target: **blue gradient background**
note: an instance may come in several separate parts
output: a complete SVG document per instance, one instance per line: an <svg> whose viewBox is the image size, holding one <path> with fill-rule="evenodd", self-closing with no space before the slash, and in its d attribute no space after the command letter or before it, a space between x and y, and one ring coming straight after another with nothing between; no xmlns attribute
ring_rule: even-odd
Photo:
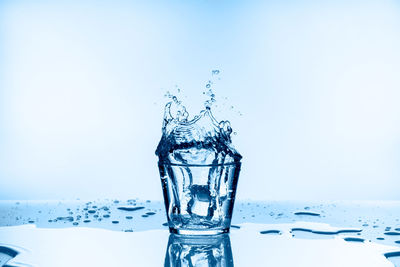
<svg viewBox="0 0 400 267"><path fill-rule="evenodd" d="M221 104L215 115L219 120L229 119L237 133L233 142L245 158L239 184L238 198L277 200L400 199L400 1L178 1L16 1L0 1L0 199L44 199L113 197L126 198L163 199L154 152L160 137L165 92L180 85L193 114L201 108L201 94L212 69L221 69L221 79L214 89Z"/></svg>

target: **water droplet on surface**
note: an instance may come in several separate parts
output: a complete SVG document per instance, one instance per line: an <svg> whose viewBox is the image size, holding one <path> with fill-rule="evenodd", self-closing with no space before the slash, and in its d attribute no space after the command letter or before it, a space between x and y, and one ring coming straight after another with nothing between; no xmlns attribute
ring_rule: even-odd
<svg viewBox="0 0 400 267"><path fill-rule="evenodd" d="M293 213L296 215L300 215L315 216L320 216L320 214L315 212L301 211Z"/></svg>
<svg viewBox="0 0 400 267"><path fill-rule="evenodd" d="M358 233L362 231L363 230L357 229L342 229L334 231L316 230L309 229L305 228L292 228L291 231L296 231L309 232L314 234L327 235L334 235L342 233Z"/></svg>
<svg viewBox="0 0 400 267"><path fill-rule="evenodd" d="M348 242L364 242L365 240L366 239L354 237L345 237L344 240Z"/></svg>
<svg viewBox="0 0 400 267"><path fill-rule="evenodd" d="M393 236L400 236L400 232L385 232L384 234L386 235Z"/></svg>
<svg viewBox="0 0 400 267"><path fill-rule="evenodd" d="M72 216L67 216L69 217L57 217L57 220L60 221L68 221L72 222L74 220Z"/></svg>
<svg viewBox="0 0 400 267"><path fill-rule="evenodd" d="M117 208L120 210L127 211L134 211L143 209L146 208L141 206L139 207L132 207L126 206L122 206Z"/></svg>
<svg viewBox="0 0 400 267"><path fill-rule="evenodd" d="M280 234L282 233L278 230L267 230L263 231L260 231L260 234Z"/></svg>

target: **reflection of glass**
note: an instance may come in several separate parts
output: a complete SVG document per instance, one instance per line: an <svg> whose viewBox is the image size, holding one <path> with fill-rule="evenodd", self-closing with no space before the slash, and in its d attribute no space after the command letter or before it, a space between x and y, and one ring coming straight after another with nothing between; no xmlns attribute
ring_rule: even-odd
<svg viewBox="0 0 400 267"><path fill-rule="evenodd" d="M164 267L181 267L185 266L202 267L234 267L229 235L225 234L213 236L186 236L171 234L169 238Z"/></svg>
<svg viewBox="0 0 400 267"><path fill-rule="evenodd" d="M208 235L229 232L236 190L240 168L240 162L234 162L226 164L208 165L189 165L165 163L159 162L159 167L163 190L168 220L171 233L195 235Z"/></svg>

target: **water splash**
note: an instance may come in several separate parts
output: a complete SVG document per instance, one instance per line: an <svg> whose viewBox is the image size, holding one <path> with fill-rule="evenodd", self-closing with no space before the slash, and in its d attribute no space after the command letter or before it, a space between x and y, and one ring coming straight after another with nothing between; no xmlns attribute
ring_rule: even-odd
<svg viewBox="0 0 400 267"><path fill-rule="evenodd" d="M171 101L166 104L164 114L161 139L156 150L156 154L161 162L179 164L213 165L240 161L241 155L232 147L231 137L232 129L229 121L217 121L212 114L211 107L217 101L211 87L213 83L210 79L205 86L207 90L203 92L208 98L204 103L205 109L191 119L189 119L189 114L180 100L168 91L166 95ZM211 75L218 75L220 70L213 70Z"/></svg>

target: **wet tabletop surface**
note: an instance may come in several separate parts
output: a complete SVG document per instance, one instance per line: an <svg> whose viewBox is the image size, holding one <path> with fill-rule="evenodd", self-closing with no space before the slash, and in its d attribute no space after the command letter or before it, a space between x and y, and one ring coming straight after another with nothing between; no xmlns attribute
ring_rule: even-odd
<svg viewBox="0 0 400 267"><path fill-rule="evenodd" d="M340 266L386 266L400 266L400 202L336 202L326 203L296 202L268 202L238 201L235 205L231 231L227 237L207 238L191 240L169 235L163 203L136 199L122 200L96 200L86 201L78 199L73 201L0 201L0 266L81 266L111 266L140 266L197 266L251 266L272 266Z"/></svg>

